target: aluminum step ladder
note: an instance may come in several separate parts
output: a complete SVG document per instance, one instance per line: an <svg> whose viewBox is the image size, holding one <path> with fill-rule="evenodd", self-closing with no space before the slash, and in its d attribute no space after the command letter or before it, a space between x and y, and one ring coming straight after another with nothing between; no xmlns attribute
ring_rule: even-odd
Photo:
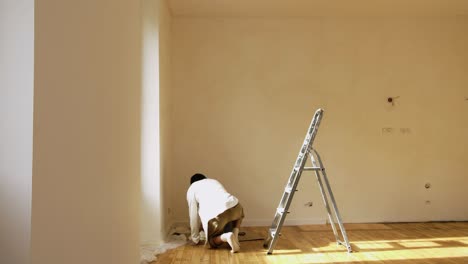
<svg viewBox="0 0 468 264"><path fill-rule="evenodd" d="M296 191L301 175L303 171L314 171L328 216L335 237L338 244L345 246L348 252L351 253L352 249L349 243L348 238L339 213L338 208L321 159L317 151L312 146L320 124L323 114L323 109L318 109L315 113L308 130L296 161L275 214L274 219L268 233L267 237L264 242L264 248L268 249L267 254L272 254L280 233L294 195ZM334 220L334 216L338 223L342 238L339 237ZM305 167L308 156L312 163L312 167ZM330 209L328 196L331 201L333 211ZM324 190L324 182L326 188Z"/></svg>

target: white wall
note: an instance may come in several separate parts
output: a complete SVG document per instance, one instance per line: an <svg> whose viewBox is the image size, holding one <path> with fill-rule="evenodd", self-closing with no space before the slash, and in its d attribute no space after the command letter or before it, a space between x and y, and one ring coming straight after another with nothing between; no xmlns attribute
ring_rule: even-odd
<svg viewBox="0 0 468 264"><path fill-rule="evenodd" d="M142 28L143 32L142 37L142 81L142 117L141 156L142 160L141 169L141 181L142 197L140 227L140 243L144 245L157 245L161 243L162 216L161 213L161 197L160 152L159 97L159 1L155 0L144 0L142 3Z"/></svg>
<svg viewBox="0 0 468 264"><path fill-rule="evenodd" d="M26 264L30 262L31 199L33 116L33 76L34 54L34 0L1 0L0 5L0 216L0 263Z"/></svg>
<svg viewBox="0 0 468 264"><path fill-rule="evenodd" d="M173 131L174 153L172 164L174 179L173 199L176 220L187 221L187 208L184 194L189 176L198 171L222 181L229 191L238 196L246 211L246 224L270 224L311 117L317 108L324 107L325 115L315 145L322 154L338 204L345 222L452 220L467 220L466 194L468 162L468 127L467 123L468 69L468 19L464 17L377 18L339 17L270 19L264 18L217 18L173 17L173 62L174 114ZM312 223L325 221L326 216L314 178L311 174L305 172L288 217L289 223ZM401 96L393 107L386 102L388 96ZM382 128L393 128L392 134L382 134ZM314 201L313 208L303 207L307 201ZM427 181L433 185L429 191L423 187ZM409 127L410 133L400 131Z"/></svg>
<svg viewBox="0 0 468 264"><path fill-rule="evenodd" d="M142 150L142 196L141 225L140 232L142 245L158 245L163 241L172 221L170 212L171 202L168 198L171 186L170 167L171 134L170 129L171 114L170 87L171 83L170 66L170 38L171 16L166 1L158 0L145 0L142 7L143 21L143 64L142 71L143 81L142 104L142 138L141 142Z"/></svg>
<svg viewBox="0 0 468 264"><path fill-rule="evenodd" d="M106 1L100 0L66 1L38 0L35 7L35 69L33 183L32 221L32 264L70 263L135 263L139 261L140 158L141 88L141 7L139 1L129 0Z"/></svg>
<svg viewBox="0 0 468 264"><path fill-rule="evenodd" d="M173 111L172 92L172 73L171 69L172 53L172 44L171 40L172 28L172 17L166 1L161 1L159 20L159 74L160 96L159 104L160 112L160 126L161 158L161 170L163 205L162 211L163 219L163 231L167 233L173 222L173 206L171 198L173 190L173 186L172 157L173 142L172 133Z"/></svg>

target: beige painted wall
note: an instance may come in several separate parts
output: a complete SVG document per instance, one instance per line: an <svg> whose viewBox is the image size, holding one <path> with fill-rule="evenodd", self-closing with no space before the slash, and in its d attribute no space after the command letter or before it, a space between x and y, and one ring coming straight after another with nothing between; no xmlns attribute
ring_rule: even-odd
<svg viewBox="0 0 468 264"><path fill-rule="evenodd" d="M33 180L32 227L32 264L70 263L135 263L139 261L140 153L141 40L140 2L132 0L105 1L101 0L66 1L37 0L35 8L35 69Z"/></svg>
<svg viewBox="0 0 468 264"><path fill-rule="evenodd" d="M0 263L30 264L31 210L32 161L33 113L34 21L34 0L8 0L0 2Z"/></svg>
<svg viewBox="0 0 468 264"><path fill-rule="evenodd" d="M315 146L322 154L338 204L345 222L452 220L467 220L466 194L468 163L468 126L466 121L468 112L468 50L467 17L425 18L332 18L303 19L207 18L190 18L174 17L173 22L173 107L174 111L172 172L174 177L173 201L176 221L188 221L185 193L189 177L196 172L202 172L223 182L228 190L239 197L246 210L246 224L269 225L314 110L320 107L325 108L325 115ZM305 172L288 217L289 224L325 222L325 214L317 186L311 174ZM388 96L399 96L394 107L385 102ZM393 128L393 133L384 134L381 128ZM303 205L312 200L315 206L308 208ZM430 190L423 187L428 181L433 185Z"/></svg>

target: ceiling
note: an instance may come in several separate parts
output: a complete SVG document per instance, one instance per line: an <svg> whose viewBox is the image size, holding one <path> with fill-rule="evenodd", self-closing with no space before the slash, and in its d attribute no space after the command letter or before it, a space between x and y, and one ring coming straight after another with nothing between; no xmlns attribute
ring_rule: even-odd
<svg viewBox="0 0 468 264"><path fill-rule="evenodd" d="M168 0L169 5L173 16L227 17L300 17L340 15L347 16L404 16L408 15L415 16L439 16L468 15L468 0Z"/></svg>

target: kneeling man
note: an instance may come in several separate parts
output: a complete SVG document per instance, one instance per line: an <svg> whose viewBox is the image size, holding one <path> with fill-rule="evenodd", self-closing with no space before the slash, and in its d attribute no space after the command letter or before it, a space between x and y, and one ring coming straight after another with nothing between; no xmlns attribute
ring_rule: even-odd
<svg viewBox="0 0 468 264"><path fill-rule="evenodd" d="M243 208L236 197L226 191L220 182L214 179L210 179L202 174L196 174L191 177L190 186L187 192L187 198L189 210L191 233L191 240L197 245L200 240L200 220L206 235L206 239L205 244L215 248L221 245L225 242L229 244L232 253L238 252L240 248L238 237L239 229L244 216Z"/></svg>

